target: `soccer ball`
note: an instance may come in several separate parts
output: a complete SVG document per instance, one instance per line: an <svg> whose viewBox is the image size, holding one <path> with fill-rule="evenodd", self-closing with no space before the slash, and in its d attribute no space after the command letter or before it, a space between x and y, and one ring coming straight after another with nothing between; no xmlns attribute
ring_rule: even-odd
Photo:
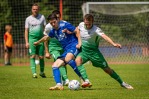
<svg viewBox="0 0 149 99"><path fill-rule="evenodd" d="M39 64L39 60L35 60L35 64L38 65Z"/></svg>
<svg viewBox="0 0 149 99"><path fill-rule="evenodd" d="M71 80L68 85L68 88L72 90L78 90L80 88L80 84L78 80Z"/></svg>

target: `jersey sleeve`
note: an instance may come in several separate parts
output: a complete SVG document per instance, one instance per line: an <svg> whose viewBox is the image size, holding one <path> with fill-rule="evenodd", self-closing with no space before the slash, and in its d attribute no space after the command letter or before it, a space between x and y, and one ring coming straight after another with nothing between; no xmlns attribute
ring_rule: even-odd
<svg viewBox="0 0 149 99"><path fill-rule="evenodd" d="M70 31L70 32L74 32L76 28L76 27L69 23L66 23L66 27L64 27Z"/></svg>
<svg viewBox="0 0 149 99"><path fill-rule="evenodd" d="M27 18L26 17L25 24L25 28L29 28L29 23Z"/></svg>
<svg viewBox="0 0 149 99"><path fill-rule="evenodd" d="M43 14L44 26L46 26L46 20L44 16Z"/></svg>
<svg viewBox="0 0 149 99"><path fill-rule="evenodd" d="M79 31L82 25L82 21L78 26Z"/></svg>
<svg viewBox="0 0 149 99"><path fill-rule="evenodd" d="M6 42L7 38L7 35L5 33L4 35L4 39Z"/></svg>
<svg viewBox="0 0 149 99"><path fill-rule="evenodd" d="M101 29L97 27L96 31L97 35L102 36L100 35L104 34Z"/></svg>
<svg viewBox="0 0 149 99"><path fill-rule="evenodd" d="M54 37L54 33L52 29L48 34L49 37L53 38Z"/></svg>
<svg viewBox="0 0 149 99"><path fill-rule="evenodd" d="M52 31L52 26L49 24L48 23L45 27L43 34L46 35L48 35L50 31L51 29Z"/></svg>

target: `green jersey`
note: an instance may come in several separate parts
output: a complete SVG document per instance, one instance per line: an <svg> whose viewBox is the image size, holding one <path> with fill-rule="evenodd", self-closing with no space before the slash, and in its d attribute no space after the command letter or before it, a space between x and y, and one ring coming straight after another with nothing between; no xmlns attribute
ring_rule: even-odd
<svg viewBox="0 0 149 99"><path fill-rule="evenodd" d="M37 17L35 17L31 15L30 16L26 18L25 24L25 28L28 28L29 30L29 39L41 39L43 36L43 31L45 24L46 26L46 21L44 16L40 14L39 13Z"/></svg>
<svg viewBox="0 0 149 99"><path fill-rule="evenodd" d="M92 49L97 50L98 49L99 43L101 37L99 37L103 34L104 34L101 29L94 25L93 25L91 29L86 29L84 22L81 22L78 27L79 28L82 41L82 48L84 48L84 50L88 50L90 49L94 50Z"/></svg>
<svg viewBox="0 0 149 99"><path fill-rule="evenodd" d="M81 22L78 27L79 28L82 41L82 52L80 52L78 56L80 56L82 58L83 62L84 63L85 63L90 60L92 62L93 66L98 67L104 68L103 69L108 67L108 65L106 61L101 52L100 52L98 47L100 38L102 34L104 34L101 29L94 25L93 25L91 29L86 29L84 22Z"/></svg>

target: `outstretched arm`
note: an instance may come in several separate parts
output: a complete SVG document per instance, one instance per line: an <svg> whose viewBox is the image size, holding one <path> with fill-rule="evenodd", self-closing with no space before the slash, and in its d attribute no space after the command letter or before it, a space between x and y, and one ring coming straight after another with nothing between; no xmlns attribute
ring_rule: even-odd
<svg viewBox="0 0 149 99"><path fill-rule="evenodd" d="M121 44L116 43L112 41L112 39L105 34L102 34L101 37L103 38L108 42L114 46L114 47L121 48Z"/></svg>
<svg viewBox="0 0 149 99"><path fill-rule="evenodd" d="M42 42L48 41L50 38L49 36L45 36L36 42L34 42L34 45L37 45L41 43Z"/></svg>

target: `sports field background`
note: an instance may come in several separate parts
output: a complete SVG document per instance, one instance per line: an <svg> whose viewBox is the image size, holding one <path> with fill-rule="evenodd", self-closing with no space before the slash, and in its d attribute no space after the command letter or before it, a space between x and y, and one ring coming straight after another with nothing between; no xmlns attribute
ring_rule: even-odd
<svg viewBox="0 0 149 99"><path fill-rule="evenodd" d="M108 43L102 39L99 45L99 48L109 63L114 64L149 64L149 12L148 14L149 9L149 5L147 4L143 4L139 3L141 4L129 4L127 5L121 4L121 6L115 5L107 5L109 4L103 5L89 5L92 7L96 6L93 10L89 9L89 13L93 14L93 15L95 19L95 24L102 29L103 32L107 35L113 39L113 41L122 44L122 49L118 49L113 47ZM0 60L0 66L4 66L4 55L3 36L5 32L4 28L6 24L11 24L13 27L14 49L13 47L12 64L15 65L28 65L29 62L28 49L25 48L24 31L25 20L31 13L31 7L33 3L38 3L40 7L40 13L44 15L47 19L47 16L54 10L62 10L62 19L67 21L71 23L75 26L78 26L79 23L83 21L83 14L85 14L83 9L83 5L87 4L89 2L99 2L104 3L109 2L123 2L120 0L0 0L1 4L0 9ZM146 2L149 0L133 0L133 2ZM131 14L124 15L123 11L131 12L137 14ZM122 1L125 3L128 2L132 2L132 0L125 0L126 2ZM105 12L108 8L111 13L111 14ZM118 15L114 15L117 11Z"/></svg>
<svg viewBox="0 0 149 99"><path fill-rule="evenodd" d="M130 15L126 16L124 15L120 16L104 15L99 13L93 12L96 18L97 18L95 24L100 27L101 27L103 31L115 41L122 44L122 49L118 49L111 46L107 43L105 41L101 41L98 49L102 52L110 66L113 69L119 74L124 81L130 84L134 87L134 90L128 90L123 88L113 79L105 73L100 69L93 67L90 63L85 65L89 78L94 87L85 89L81 88L77 91L70 91L65 85L65 89L62 91L49 91L48 88L55 85L52 74L51 64L53 63L53 59L45 59L46 66L45 71L47 78L42 78L38 76L37 80L32 78L31 70L29 66L29 59L28 50L25 48L24 31L25 18L31 14L31 6L35 1L40 5L41 9L40 13L47 17L53 10L61 8L59 6L60 0L0 0L0 48L0 99L149 99L149 38L149 14L148 12L135 15ZM83 12L81 7L84 3L89 2L120 2L123 0L63 0L63 19L71 23L76 26L83 21ZM13 34L15 46L14 45L12 60L12 66L4 66L4 57L3 40L4 28L6 24L11 24L13 27ZM75 79L80 80L68 65L68 75L70 80ZM148 0L124 0L127 2L148 2ZM39 75L39 64L37 67L37 72ZM146 9L149 5L147 5L142 9Z"/></svg>
<svg viewBox="0 0 149 99"><path fill-rule="evenodd" d="M134 65L136 64L128 65L111 65L111 69L112 67L121 77L124 81L130 84L134 87L134 90L128 90L121 87L120 86L117 82L105 73L99 68L96 68L89 64L88 64L86 65L85 65L89 78L93 85L92 88L85 88L87 89L80 88L80 90L76 91L71 91L67 88L69 87L63 87L66 88L62 91L49 91L48 88L54 85L55 85L55 83L52 76L52 71L51 66L47 65L45 69L45 72L47 76L47 78L42 78L38 76L38 78L37 79L33 79L31 75L30 67L26 66L6 66L0 67L0 99L148 99L149 97L149 69L148 65L143 64L141 65ZM68 68L68 76L70 80L75 79L79 80L75 73L72 71L71 67L67 66ZM37 71L39 74L39 68L37 65Z"/></svg>

